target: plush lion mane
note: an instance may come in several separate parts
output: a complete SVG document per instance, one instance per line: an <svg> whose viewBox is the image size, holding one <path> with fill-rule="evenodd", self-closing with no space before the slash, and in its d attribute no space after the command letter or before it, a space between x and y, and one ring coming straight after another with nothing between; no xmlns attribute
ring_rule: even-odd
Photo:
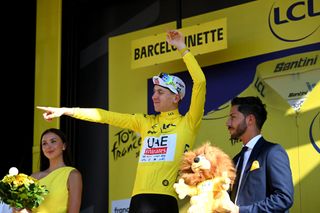
<svg viewBox="0 0 320 213"><path fill-rule="evenodd" d="M231 181L232 185L236 176L236 170L233 162L231 158L224 152L219 148L213 145L208 141L195 150L184 153L181 164L180 163L179 178L183 178L187 185L194 186L203 181L217 177L221 177L226 170L227 174ZM201 170L195 173L191 168L192 163L193 163L195 158L200 155L203 155L210 161L211 165L211 170Z"/></svg>

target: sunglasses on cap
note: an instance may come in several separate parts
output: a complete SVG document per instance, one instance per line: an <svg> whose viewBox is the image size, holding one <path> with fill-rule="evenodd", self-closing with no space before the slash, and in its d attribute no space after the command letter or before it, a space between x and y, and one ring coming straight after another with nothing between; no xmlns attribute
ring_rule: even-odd
<svg viewBox="0 0 320 213"><path fill-rule="evenodd" d="M173 80L173 77L170 75L166 73L160 73L159 76L164 82L165 83L168 85L171 85L176 88L176 86Z"/></svg>

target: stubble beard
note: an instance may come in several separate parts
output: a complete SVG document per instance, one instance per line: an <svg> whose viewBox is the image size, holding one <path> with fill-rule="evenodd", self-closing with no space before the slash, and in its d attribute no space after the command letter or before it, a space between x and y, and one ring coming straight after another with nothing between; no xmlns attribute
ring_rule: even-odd
<svg viewBox="0 0 320 213"><path fill-rule="evenodd" d="M238 126L235 130L236 131L232 134L231 135L230 140L233 146L236 142L237 143L241 141L240 137L244 134L247 129L247 126L245 120L243 120Z"/></svg>

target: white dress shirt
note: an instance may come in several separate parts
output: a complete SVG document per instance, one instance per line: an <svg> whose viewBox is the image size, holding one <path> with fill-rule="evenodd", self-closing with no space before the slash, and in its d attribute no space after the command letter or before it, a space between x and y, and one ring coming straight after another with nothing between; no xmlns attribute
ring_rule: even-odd
<svg viewBox="0 0 320 213"><path fill-rule="evenodd" d="M256 136L251 139L245 146L249 147L248 148L246 152L244 154L243 164L241 174L239 179L238 188L235 199L235 204L237 203L237 199L239 191L241 184L243 172L245 168L252 151L252 150L257 142L262 136L261 134L260 134ZM238 166L238 161L237 163L237 168Z"/></svg>

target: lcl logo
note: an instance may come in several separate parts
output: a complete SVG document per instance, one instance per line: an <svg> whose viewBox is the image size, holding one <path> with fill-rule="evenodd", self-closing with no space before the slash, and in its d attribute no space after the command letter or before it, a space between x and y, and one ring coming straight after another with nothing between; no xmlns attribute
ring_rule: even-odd
<svg viewBox="0 0 320 213"><path fill-rule="evenodd" d="M258 80L256 80L254 85L255 87L262 97L266 97L265 96L264 92L265 86L259 78L258 76L257 79Z"/></svg>
<svg viewBox="0 0 320 213"><path fill-rule="evenodd" d="M283 41L290 42L294 42L302 40L310 36L315 33L319 29L320 25L320 0L306 0L304 1L278 1L272 5L269 14L269 27L273 35L279 39Z"/></svg>

